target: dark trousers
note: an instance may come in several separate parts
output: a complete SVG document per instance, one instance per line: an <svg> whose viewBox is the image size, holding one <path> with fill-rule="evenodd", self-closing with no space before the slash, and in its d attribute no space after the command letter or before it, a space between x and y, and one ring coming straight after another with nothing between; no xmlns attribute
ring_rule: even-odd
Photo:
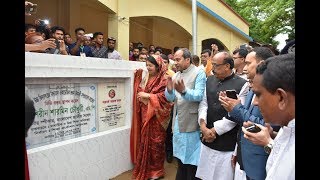
<svg viewBox="0 0 320 180"><path fill-rule="evenodd" d="M176 158L178 162L178 167L176 176L176 180L202 180L196 177L195 176L197 170L197 166L188 164L184 164L179 160L181 159Z"/></svg>
<svg viewBox="0 0 320 180"><path fill-rule="evenodd" d="M166 138L165 144L166 148L166 153L171 153L172 155L173 151L172 138L173 137L172 128L172 121L173 111L173 107L171 111L170 121L167 129L166 132L167 133Z"/></svg>
<svg viewBox="0 0 320 180"><path fill-rule="evenodd" d="M255 180L251 178L246 175L246 179L249 180Z"/></svg>

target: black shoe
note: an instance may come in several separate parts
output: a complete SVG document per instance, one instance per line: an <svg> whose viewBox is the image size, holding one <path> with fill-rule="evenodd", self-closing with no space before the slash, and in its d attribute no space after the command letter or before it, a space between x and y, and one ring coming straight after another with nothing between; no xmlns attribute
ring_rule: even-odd
<svg viewBox="0 0 320 180"><path fill-rule="evenodd" d="M172 152L167 152L166 155L166 159L168 163L171 163L173 160L173 156Z"/></svg>

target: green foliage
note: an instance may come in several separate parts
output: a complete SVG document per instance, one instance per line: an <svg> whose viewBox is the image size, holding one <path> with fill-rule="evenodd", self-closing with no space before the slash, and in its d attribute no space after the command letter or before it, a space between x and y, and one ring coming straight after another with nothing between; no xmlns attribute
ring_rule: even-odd
<svg viewBox="0 0 320 180"><path fill-rule="evenodd" d="M277 46L278 42L272 39L279 34L288 34L288 37L291 39L295 38L295 0L225 0L227 4L231 7L250 24L249 34L255 41L263 43L270 44Z"/></svg>

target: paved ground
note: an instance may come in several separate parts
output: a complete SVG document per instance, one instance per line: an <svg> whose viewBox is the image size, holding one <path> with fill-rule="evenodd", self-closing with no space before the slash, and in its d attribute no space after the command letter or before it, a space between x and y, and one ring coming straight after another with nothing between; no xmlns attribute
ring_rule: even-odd
<svg viewBox="0 0 320 180"><path fill-rule="evenodd" d="M174 159L172 163L167 163L165 160L164 168L165 166L165 171L166 175L165 176L162 180L175 180L176 173L178 165L177 167L177 161ZM132 178L131 179L132 174L132 170L125 172L118 176L110 180L131 180Z"/></svg>

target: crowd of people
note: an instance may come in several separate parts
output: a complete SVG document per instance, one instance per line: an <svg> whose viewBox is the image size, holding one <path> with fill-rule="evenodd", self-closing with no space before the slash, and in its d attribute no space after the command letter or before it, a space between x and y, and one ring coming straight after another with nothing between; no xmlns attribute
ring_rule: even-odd
<svg viewBox="0 0 320 180"><path fill-rule="evenodd" d="M257 47L253 48L247 45L237 47L232 53L219 50L217 45L212 44L210 49L203 50L200 56L191 54L188 48L175 47L172 54L164 54L162 48L151 45L147 48L141 42L136 45L129 43L129 61L145 62L147 71L139 69L134 72L133 97L133 114L130 138L130 153L132 162L134 166L132 178L139 180L165 178L164 162L166 158L170 164L174 156L178 164L176 180L213 179L230 180L295 179L295 63L294 40L290 42L278 56L269 47ZM123 60L120 53L115 50L116 39L112 37L107 37L107 46L103 45L105 35L101 32L86 34L85 28L79 27L74 30L76 38L74 43L70 34L65 32L64 28L59 26L51 26L37 19L34 24L25 24L25 51ZM26 95L26 130L26 136L34 118L34 109L32 100ZM237 94L237 98L228 96L227 90L234 90Z"/></svg>
<svg viewBox="0 0 320 180"><path fill-rule="evenodd" d="M167 56L158 51L160 55L147 55L146 62L148 72L144 74L142 69L135 71L134 98L134 114L132 122L130 145L131 156L134 166L133 179L160 179L165 176L164 165L165 157L172 153L178 164L176 180L211 179L231 180L272 179L295 179L295 56L294 50L277 55L269 47L260 47L240 46L231 53L224 51L219 51L216 45L212 43L212 49L203 50L200 57L196 55L192 55L187 48L177 48L172 57L173 64L168 63ZM237 98L228 96L228 90L234 90L237 94ZM139 56L138 49L133 48L132 56ZM171 148L168 142L173 143ZM169 75L168 71L174 72Z"/></svg>
<svg viewBox="0 0 320 180"><path fill-rule="evenodd" d="M85 57L91 57L111 59L122 60L122 58L120 54L115 48L116 39L112 37L107 37L107 47L103 45L104 41L104 36L102 32L96 32L92 34L85 34L85 29L81 27L76 28L74 32L76 37L76 41L74 43L70 34L65 32L64 28L60 26L55 26L51 27L47 24L39 23L38 24L39 20L36 20L35 24L25 24L25 50L27 51L45 53L53 54L70 55Z"/></svg>

